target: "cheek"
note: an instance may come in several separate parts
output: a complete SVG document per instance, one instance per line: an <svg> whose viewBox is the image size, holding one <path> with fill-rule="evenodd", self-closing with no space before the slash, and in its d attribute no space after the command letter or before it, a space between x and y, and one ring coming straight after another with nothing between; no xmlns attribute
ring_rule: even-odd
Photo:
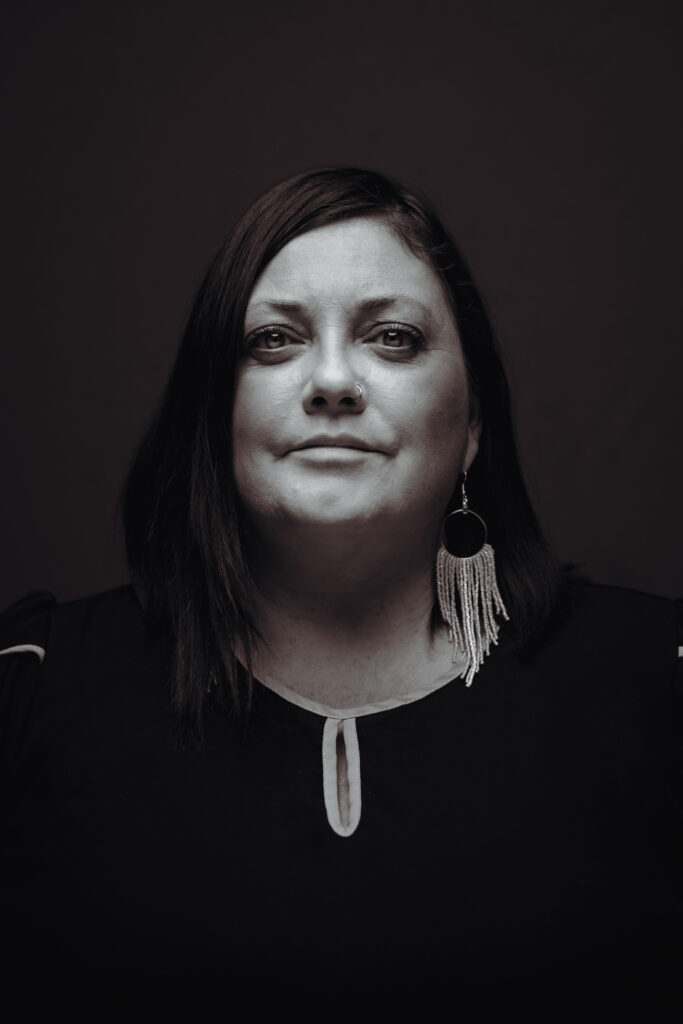
<svg viewBox="0 0 683 1024"><path fill-rule="evenodd" d="M426 381L419 400L415 394L415 414L412 425L406 423L406 441L412 452L410 473L413 487L425 506L445 508L453 493L467 453L470 436L469 411L469 396L466 378L457 374L444 374Z"/></svg>
<svg viewBox="0 0 683 1024"><path fill-rule="evenodd" d="M444 373L439 377L426 382L421 394L419 404L423 407L419 432L423 447L434 454L441 453L445 456L458 454L466 444L469 425L469 398L467 384L460 367L459 372L451 374Z"/></svg>
<svg viewBox="0 0 683 1024"><path fill-rule="evenodd" d="M255 450L262 446L277 419L277 415L265 389L261 385L261 383L247 378L238 384L234 402L232 426L234 442L235 458L253 456Z"/></svg>
<svg viewBox="0 0 683 1024"><path fill-rule="evenodd" d="M233 442L233 472L238 492L243 493L254 467L254 454L259 445L259 434L263 424L265 411L260 390L252 386L250 382L242 380L238 383L233 410L232 426Z"/></svg>
<svg viewBox="0 0 683 1024"><path fill-rule="evenodd" d="M285 374L271 375L266 378L259 373L247 370L238 382L234 400L232 424L233 436L246 446L251 447L267 444L269 439L276 444L283 432L283 426L291 417L296 394L295 385Z"/></svg>
<svg viewBox="0 0 683 1024"><path fill-rule="evenodd" d="M251 386L249 381L241 378L237 385L233 408L232 427L234 439L247 443L253 431L253 425L259 421L260 403L258 390Z"/></svg>
<svg viewBox="0 0 683 1024"><path fill-rule="evenodd" d="M292 398L285 388L269 380L268 385L255 374L247 372L238 382L233 409L232 424L233 447L232 468L237 491L247 506L257 507L268 501L275 485L274 462L282 448L288 414L291 414Z"/></svg>

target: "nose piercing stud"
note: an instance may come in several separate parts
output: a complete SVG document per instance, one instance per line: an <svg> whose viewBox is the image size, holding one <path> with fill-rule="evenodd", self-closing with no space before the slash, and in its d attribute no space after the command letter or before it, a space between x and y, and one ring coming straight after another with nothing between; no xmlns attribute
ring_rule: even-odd
<svg viewBox="0 0 683 1024"><path fill-rule="evenodd" d="M361 385L359 382L355 382L355 387L358 393L356 398L352 399L354 405L355 404L358 403L361 399L363 395L363 390Z"/></svg>

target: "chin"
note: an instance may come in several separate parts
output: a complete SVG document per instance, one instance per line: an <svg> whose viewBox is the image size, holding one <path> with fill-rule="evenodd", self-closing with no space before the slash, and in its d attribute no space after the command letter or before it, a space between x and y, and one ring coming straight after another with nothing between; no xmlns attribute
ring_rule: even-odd
<svg viewBox="0 0 683 1024"><path fill-rule="evenodd" d="M281 510L281 518L291 525L300 525L312 529L330 527L340 527L366 524L380 514L375 504L370 507L355 501L349 501L347 496L337 501L319 501L312 495L305 503L294 505L284 506Z"/></svg>

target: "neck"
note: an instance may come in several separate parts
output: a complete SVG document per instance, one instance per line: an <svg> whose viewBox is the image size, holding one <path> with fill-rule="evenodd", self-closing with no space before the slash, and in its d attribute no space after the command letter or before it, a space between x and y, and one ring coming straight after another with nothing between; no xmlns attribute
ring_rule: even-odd
<svg viewBox="0 0 683 1024"><path fill-rule="evenodd" d="M336 631L357 630L371 619L375 629L380 616L402 617L429 616L433 601L432 581L435 550L433 535L428 529L423 532L421 543L416 544L415 531L408 533L389 525L371 535L363 528L341 530L338 525L277 534L277 543L272 543L271 536L262 535L254 545L250 559L261 600L260 612L270 620L282 615L323 629L329 624Z"/></svg>
<svg viewBox="0 0 683 1024"><path fill-rule="evenodd" d="M452 648L439 630L435 638L430 628L434 597L433 584L434 542L427 530L424 548L415 545L415 531L410 539L385 527L381 537L370 538L362 531L342 539L338 529L307 534L305 542L284 544L280 535L276 547L266 542L259 547L259 559L251 559L259 593L258 623L263 639L254 656L255 675L264 682L276 682L329 705L341 707L358 705L403 692L444 672L452 673Z"/></svg>

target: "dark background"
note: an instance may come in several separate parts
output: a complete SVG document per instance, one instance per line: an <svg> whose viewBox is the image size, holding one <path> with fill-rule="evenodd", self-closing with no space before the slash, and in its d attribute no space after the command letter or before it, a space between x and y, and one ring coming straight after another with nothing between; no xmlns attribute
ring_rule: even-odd
<svg viewBox="0 0 683 1024"><path fill-rule="evenodd" d="M194 291L214 250L245 207L274 182L308 167L335 163L365 165L390 173L430 194L463 247L493 311L511 379L524 469L543 522L562 557L575 560L595 579L671 595L683 593L681 436L682 432L680 307L683 272L681 124L683 5L671 2L447 2L233 4L198 0L192 3L5 3L2 50L3 106L0 428L2 437L0 605L34 588L52 588L62 600L112 586L126 578L115 506L125 469L165 383Z"/></svg>

